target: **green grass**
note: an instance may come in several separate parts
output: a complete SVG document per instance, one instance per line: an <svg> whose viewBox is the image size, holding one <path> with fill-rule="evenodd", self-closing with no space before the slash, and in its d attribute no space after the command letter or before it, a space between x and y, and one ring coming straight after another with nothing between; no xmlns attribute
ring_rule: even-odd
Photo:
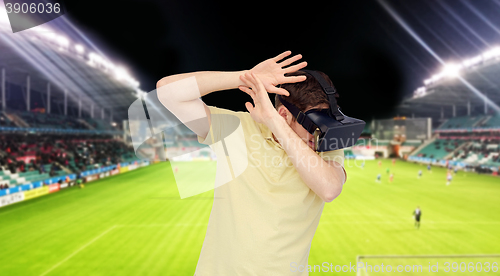
<svg viewBox="0 0 500 276"><path fill-rule="evenodd" d="M213 191L181 200L168 163L161 163L87 184L84 189L69 188L56 193L5 207L0 209L0 275L193 275L204 238L213 199ZM375 161L366 162L364 169L354 166L354 161L346 162L348 180L340 197L326 205L310 250L309 265L320 265L325 262L337 265L354 264L358 255L500 254L500 179L490 176L459 172L450 185L446 186L446 170L434 167L431 175L424 166L398 161L394 167L387 159L380 168ZM412 211L419 204L423 212L421 230L413 228ZM187 163L178 170L209 169L201 163ZM394 182L388 183L387 166L394 174ZM377 173L382 173L382 183L375 183ZM417 179L418 169L424 171L424 177ZM339 273L316 273L310 275L335 275ZM193 182L199 180L193 172ZM490 272L480 274L493 275L499 274ZM483 263L492 259L480 259ZM356 273L341 273L348 276ZM475 275L467 272L461 275Z"/></svg>

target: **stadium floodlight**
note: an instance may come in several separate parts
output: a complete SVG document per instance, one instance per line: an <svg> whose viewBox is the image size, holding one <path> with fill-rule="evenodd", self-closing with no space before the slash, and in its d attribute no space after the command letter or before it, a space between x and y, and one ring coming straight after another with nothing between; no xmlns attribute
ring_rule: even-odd
<svg viewBox="0 0 500 276"><path fill-rule="evenodd" d="M125 79L127 75L127 73L123 67L119 66L115 68L113 72L115 76L116 79L121 80Z"/></svg>
<svg viewBox="0 0 500 276"><path fill-rule="evenodd" d="M0 24L5 25L5 23L9 23L9 21L6 10L3 6L4 5L0 5Z"/></svg>
<svg viewBox="0 0 500 276"><path fill-rule="evenodd" d="M140 86L140 82L134 79L131 80L131 84L134 88L138 88Z"/></svg>
<svg viewBox="0 0 500 276"><path fill-rule="evenodd" d="M485 60L487 60L500 56L500 47L496 47L492 49L483 53L482 58Z"/></svg>
<svg viewBox="0 0 500 276"><path fill-rule="evenodd" d="M74 46L76 51L80 54L83 54L85 51L84 47L80 44L77 44Z"/></svg>
<svg viewBox="0 0 500 276"><path fill-rule="evenodd" d="M54 32L46 31L44 32L41 33L41 34L43 38L49 41L53 41L55 39L56 35Z"/></svg>
<svg viewBox="0 0 500 276"><path fill-rule="evenodd" d="M414 93L414 98L421 97L425 95L426 95L426 88L425 86L423 87L419 87Z"/></svg>
<svg viewBox="0 0 500 276"><path fill-rule="evenodd" d="M483 56L481 55L474 57L463 61L462 63L464 66L465 67L470 67L480 63L483 61Z"/></svg>
<svg viewBox="0 0 500 276"><path fill-rule="evenodd" d="M64 47L68 47L70 43L70 42L66 37L59 35L56 36L56 41L60 46Z"/></svg>
<svg viewBox="0 0 500 276"><path fill-rule="evenodd" d="M90 52L88 55L88 64L92 66L98 65L97 64L97 60L99 59L99 55L93 52Z"/></svg>
<svg viewBox="0 0 500 276"><path fill-rule="evenodd" d="M139 98L143 97L147 94L146 92L141 90L142 89L136 89L136 94L135 94L137 98Z"/></svg>
<svg viewBox="0 0 500 276"><path fill-rule="evenodd" d="M440 78L441 80L442 75L440 74L436 74L432 76L430 80L432 81L430 82L435 82L439 80Z"/></svg>
<svg viewBox="0 0 500 276"><path fill-rule="evenodd" d="M114 71L116 67L112 62L105 60L104 59L103 64L107 71L108 70L109 72L113 72Z"/></svg>
<svg viewBox="0 0 500 276"><path fill-rule="evenodd" d="M123 81L127 83L133 87L136 88L139 86L139 82L131 77L130 75L124 67L120 66L116 66L113 71L114 74L116 79L119 80Z"/></svg>
<svg viewBox="0 0 500 276"><path fill-rule="evenodd" d="M48 29L47 27L39 25L40 26L37 26L31 29L30 30L36 33L40 33L38 34L49 32L53 32L53 31Z"/></svg>
<svg viewBox="0 0 500 276"><path fill-rule="evenodd" d="M442 73L443 76L452 77L456 77L460 74L459 73L463 66L459 64L448 64L444 66Z"/></svg>

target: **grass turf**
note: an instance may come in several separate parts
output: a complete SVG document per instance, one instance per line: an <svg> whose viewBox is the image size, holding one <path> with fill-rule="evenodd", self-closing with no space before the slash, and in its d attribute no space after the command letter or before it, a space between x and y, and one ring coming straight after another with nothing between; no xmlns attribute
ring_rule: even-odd
<svg viewBox="0 0 500 276"><path fill-rule="evenodd" d="M161 163L87 184L84 189L73 187L45 196L5 207L0 209L0 275L193 275L204 238L213 199L213 191L181 200L168 163ZM358 255L500 254L500 203L500 179L490 176L459 172L450 185L446 186L446 170L435 167L430 174L424 166L398 161L394 167L389 160L383 160L380 168L375 161L367 161L363 170L351 160L345 164L349 178L340 197L326 205L311 247L309 262L312 266L326 263L336 265L354 264ZM418 204L422 210L422 221L420 230L414 229L412 212ZM212 169L195 162L177 166L179 170ZM330 272L320 273L318 265L310 275L335 274ZM389 183L386 167L394 174L394 181ZM374 181L378 173L382 174L381 184ZM423 177L417 180L417 171L423 170ZM193 181L198 181L197 174L192 173ZM493 262L499 258L478 260ZM499 273L490 272L481 274L494 275ZM355 275L354 271L342 274ZM403 260L404 265L410 260Z"/></svg>

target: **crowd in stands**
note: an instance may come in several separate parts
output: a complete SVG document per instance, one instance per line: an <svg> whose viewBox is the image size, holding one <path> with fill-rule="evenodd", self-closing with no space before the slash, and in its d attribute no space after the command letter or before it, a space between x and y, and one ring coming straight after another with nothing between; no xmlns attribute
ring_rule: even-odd
<svg viewBox="0 0 500 276"><path fill-rule="evenodd" d="M120 126L107 120L88 118L78 118L54 114L48 114L43 111L33 112L9 110L0 112L0 127L13 127L17 129L4 129L0 135L0 190L35 181L42 181L55 176L66 176L66 181L69 181L68 174L77 174L76 178L81 180L81 172L90 170L109 165L137 160L133 147L129 146L107 132L101 132L101 130L120 130ZM66 135L51 129L90 130L83 132L77 132L65 131ZM33 132L31 128L45 128L40 132Z"/></svg>
<svg viewBox="0 0 500 276"><path fill-rule="evenodd" d="M57 170L60 170L53 161L59 160L62 156L62 149L55 145L53 145L49 137L45 137L37 135L19 134L13 134L7 135L5 134L0 136L0 149L3 153L0 159L0 165L7 169L12 173L18 173L36 170L44 174L48 168L51 175L55 175ZM42 165L50 165L50 167L44 166Z"/></svg>
<svg viewBox="0 0 500 276"><path fill-rule="evenodd" d="M482 158L486 158L490 155L491 159L489 162L496 163L500 163L500 155L499 140L488 139L486 140L475 140L470 143L466 146L460 151L455 153L453 157L460 159L465 159L472 154L474 154Z"/></svg>
<svg viewBox="0 0 500 276"><path fill-rule="evenodd" d="M65 165L74 171L82 171L88 169L92 169L96 165L98 166L115 164L123 161L124 157L133 157L134 153L133 148L128 146L120 141L114 140L110 138L104 138L102 136L98 137L82 139L74 139L66 142L69 148L69 151L72 157L65 160Z"/></svg>
<svg viewBox="0 0 500 276"><path fill-rule="evenodd" d="M110 136L96 135L49 135L27 134L4 134L0 136L0 165L7 169L12 173L19 173L31 171L39 171L40 174L47 173L51 176L57 175L58 171L65 169L75 173L101 166L119 163L125 158L134 156L133 148L128 146L120 141L114 139Z"/></svg>

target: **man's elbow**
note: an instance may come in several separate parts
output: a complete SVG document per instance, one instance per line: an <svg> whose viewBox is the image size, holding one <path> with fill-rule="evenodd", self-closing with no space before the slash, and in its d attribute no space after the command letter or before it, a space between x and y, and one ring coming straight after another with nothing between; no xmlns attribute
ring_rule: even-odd
<svg viewBox="0 0 500 276"><path fill-rule="evenodd" d="M166 83L166 82L165 78L160 79L157 83L156 86L157 89L165 85Z"/></svg>
<svg viewBox="0 0 500 276"><path fill-rule="evenodd" d="M159 80L156 85L156 90L158 99L166 108L170 110L178 105L177 95L171 90L169 90L167 85L171 82L166 78L168 77L166 77Z"/></svg>
<svg viewBox="0 0 500 276"><path fill-rule="evenodd" d="M328 191L323 195L323 200L328 203L333 201L335 199L341 194L343 185L339 185L338 187L334 187Z"/></svg>

